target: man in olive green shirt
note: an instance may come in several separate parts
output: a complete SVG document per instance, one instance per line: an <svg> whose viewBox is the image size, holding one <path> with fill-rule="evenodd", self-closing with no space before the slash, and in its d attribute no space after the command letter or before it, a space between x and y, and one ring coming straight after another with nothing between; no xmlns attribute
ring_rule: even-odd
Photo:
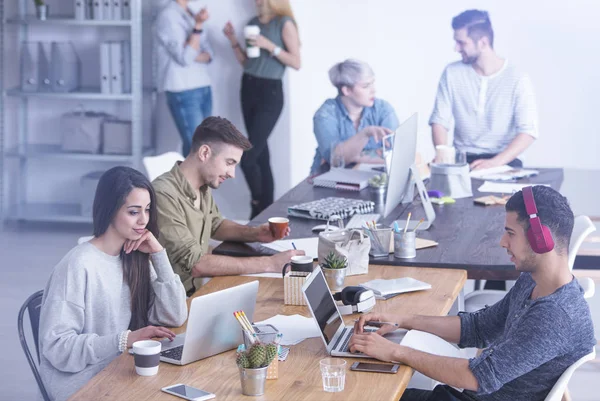
<svg viewBox="0 0 600 401"><path fill-rule="evenodd" d="M251 149L251 144L228 120L218 117L208 117L197 128L192 139L192 145L190 153L183 162L179 162L168 172L153 180L156 198L160 234L158 240L166 250L174 270L180 277L189 295L201 286L200 277L268 272L280 272L284 264L290 261L292 256L305 254L301 251L288 251L267 257L254 257L238 258L209 254L209 238L224 241L255 242L271 242L280 238L273 237L267 223L253 228L223 218L211 194L211 189L217 189L224 180L235 177L235 167L239 162L244 151Z"/></svg>

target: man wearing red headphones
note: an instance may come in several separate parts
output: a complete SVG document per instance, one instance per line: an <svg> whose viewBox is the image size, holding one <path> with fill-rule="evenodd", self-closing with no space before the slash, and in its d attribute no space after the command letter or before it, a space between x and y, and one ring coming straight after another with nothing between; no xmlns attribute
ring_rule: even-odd
<svg viewBox="0 0 600 401"><path fill-rule="evenodd" d="M503 299L492 306L473 313L461 313L457 316L438 317L411 315L371 314L363 315L357 323L350 344L351 351L358 351L381 360L404 363L427 376L448 385L439 385L432 391L408 389L400 400L486 400L543 400L564 371L575 362L592 351L596 342L589 308L583 297L583 290L571 272L568 263L568 249L574 223L574 216L566 198L550 187L537 186L525 188L512 196L506 205L505 232L500 242L521 274L515 285ZM374 320L397 323L399 327L432 333L461 347L476 347L484 350L480 355L469 360L434 355L395 344L381 336L397 328L386 324L376 333L363 333L363 326L367 320ZM465 389L461 393L452 387Z"/></svg>

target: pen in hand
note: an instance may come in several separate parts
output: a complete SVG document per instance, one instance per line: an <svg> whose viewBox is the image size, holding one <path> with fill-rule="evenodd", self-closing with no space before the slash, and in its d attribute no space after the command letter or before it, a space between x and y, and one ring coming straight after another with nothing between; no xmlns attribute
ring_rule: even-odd
<svg viewBox="0 0 600 401"><path fill-rule="evenodd" d="M293 242L291 243L295 251L296 249L297 251L297 248Z"/></svg>
<svg viewBox="0 0 600 401"><path fill-rule="evenodd" d="M370 321L366 321L364 325L367 326L375 327L380 328L384 325L390 325L395 327L399 327L400 326L396 323L392 322ZM358 319L354 321L356 322L359 320Z"/></svg>

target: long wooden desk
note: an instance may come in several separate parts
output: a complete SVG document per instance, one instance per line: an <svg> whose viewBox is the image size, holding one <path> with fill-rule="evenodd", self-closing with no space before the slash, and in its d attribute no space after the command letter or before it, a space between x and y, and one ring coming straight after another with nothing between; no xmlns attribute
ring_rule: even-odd
<svg viewBox="0 0 600 401"><path fill-rule="evenodd" d="M412 259L397 259L392 256L382 258L371 259L371 263L397 265L459 269L467 269L469 279L516 279L518 275L506 252L499 244L504 231L505 213L503 206L482 206L474 204L473 198L456 199L456 203L441 206L435 205L436 219L429 230L419 232L419 237L434 240L440 244L438 246L417 251L417 256ZM303 181L283 196L253 220L250 225L260 224L275 216L287 216L287 208L293 205L332 196L360 199L369 199L369 190L356 192L314 187L308 181ZM274 251L257 244L223 243L214 249L214 253L235 256L244 256L270 254ZM540 175L519 181L519 183L539 183L548 184L559 191L563 180L563 169L539 169ZM388 225L397 219L406 218L408 211L412 212L412 219L418 219L425 216L421 203L416 201L411 204L399 205L382 223ZM290 217L291 239L315 236L310 228L323 222L298 218ZM483 181L479 180L472 180L473 197L487 195L476 191Z"/></svg>
<svg viewBox="0 0 600 401"><path fill-rule="evenodd" d="M138 376L135 372L133 357L126 353L117 358L74 395L71 399L84 401L95 400L153 400L176 401L174 397L160 391L163 386L179 383L184 383L216 394L218 400L246 400L250 398L242 395L238 370L235 363L235 351L233 350L182 367L161 362L158 375L150 377ZM293 346L286 361L279 363L279 379L267 381L265 395L251 398L256 400L399 400L414 372L405 365L394 375L349 371L349 365L359 358L349 358L344 392L329 393L323 392L319 361L326 356L322 339L312 338ZM433 269L393 266L370 266L368 275L354 276L346 278L346 285L355 285L374 278L390 278L408 276L430 283L432 290L399 295L386 301L378 301L374 310L401 313L415 313L429 315L446 315L465 282L467 274L464 270ZM283 279L259 278L260 284L254 320L259 321L278 314L311 316L305 306L287 306L283 304ZM258 278L234 276L214 278L197 292L194 297L255 280ZM358 315L345 316L345 324L351 324ZM175 331L180 332L185 331L185 325Z"/></svg>

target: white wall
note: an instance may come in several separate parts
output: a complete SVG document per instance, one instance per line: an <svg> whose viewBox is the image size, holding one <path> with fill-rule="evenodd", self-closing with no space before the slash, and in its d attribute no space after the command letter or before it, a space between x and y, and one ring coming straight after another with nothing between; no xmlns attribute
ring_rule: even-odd
<svg viewBox="0 0 600 401"><path fill-rule="evenodd" d="M495 33L495 48L500 55L509 59L530 74L535 88L539 111L540 137L524 156L526 163L533 166L556 166L591 169L600 169L600 160L597 156L600 145L599 132L593 116L600 110L600 81L597 76L600 65L600 25L596 23L600 10L600 2L592 0L576 0L568 2L506 0L502 1L446 0L413 1L399 0L323 0L317 1L296 0L292 3L301 29L303 68L299 74L290 75L292 144L292 183L297 183L308 174L316 145L312 129L312 116L325 99L336 94L327 77L327 71L335 63L349 57L358 58L370 63L376 74L377 96L387 100L394 106L401 122L415 112L419 112L419 129L418 148L427 159L433 156L428 119L431 112L438 81L445 65L460 58L453 50L451 18L466 9L479 8L489 11Z"/></svg>

